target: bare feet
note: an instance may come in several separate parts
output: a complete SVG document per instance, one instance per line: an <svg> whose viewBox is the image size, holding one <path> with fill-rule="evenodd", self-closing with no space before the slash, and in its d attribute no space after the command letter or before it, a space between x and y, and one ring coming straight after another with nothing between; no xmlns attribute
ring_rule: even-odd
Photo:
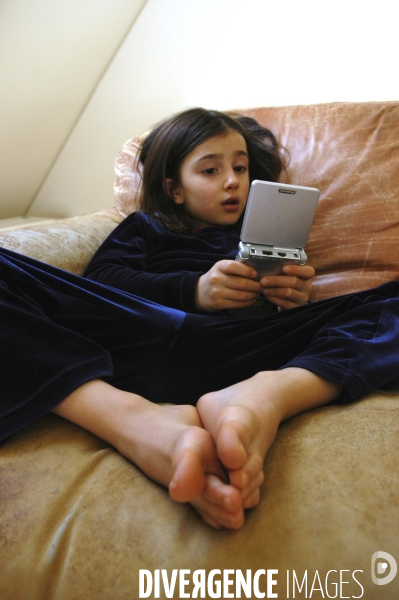
<svg viewBox="0 0 399 600"><path fill-rule="evenodd" d="M170 495L176 502L190 502L208 525L219 529L224 527L238 530L244 523L244 513L241 494L234 486L230 485L224 469L216 454L215 446L210 433L204 430L196 409L191 406L162 406L154 404L139 396L118 390L100 380L93 380L77 389L52 411L78 424L111 444L124 456L133 462L149 477L169 489Z"/></svg>
<svg viewBox="0 0 399 600"><path fill-rule="evenodd" d="M142 406L142 411L135 408L124 429L126 433L122 441L117 442L117 448L122 454L131 460L153 480L168 488L171 498L178 502L189 502L199 513L205 522L215 528L224 527L238 529L244 524L244 516L241 495L229 482L224 469L216 454L215 446L210 434L203 429L197 410L192 406L162 406L149 403ZM135 433L134 441L132 437L133 429Z"/></svg>
<svg viewBox="0 0 399 600"><path fill-rule="evenodd" d="M259 502L259 489L263 481L263 460L275 437L280 422L296 414L331 401L341 393L341 387L301 368L288 368L280 371L262 372L247 380L220 391L208 394L199 399L197 406L162 406L154 404L137 395L121 391L100 380L92 380L77 389L53 409L55 413L83 427L111 444L152 479L168 488L172 498L178 502L190 502L206 523L216 528L239 529L244 523L244 509L253 507Z"/></svg>

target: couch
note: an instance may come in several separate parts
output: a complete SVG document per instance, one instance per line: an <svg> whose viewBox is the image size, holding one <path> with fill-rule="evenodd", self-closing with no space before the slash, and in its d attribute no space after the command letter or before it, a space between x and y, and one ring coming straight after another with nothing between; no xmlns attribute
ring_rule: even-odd
<svg viewBox="0 0 399 600"><path fill-rule="evenodd" d="M399 576L386 583L399 556L399 379L351 404L326 406L300 415L283 424L266 459L260 505L248 512L245 526L239 531L215 531L205 525L190 506L174 503L163 488L155 484L105 442L51 413L15 435L0 447L0 600L135 600L140 597L191 597L193 572L210 586L197 587L197 597L361 598L375 600L399 598ZM291 158L284 180L320 188L321 197L307 248L309 261L317 270L312 296L314 300L371 287L399 277L399 102L329 103L325 104L240 110L273 130ZM134 159L141 137L127 141L116 161L116 206L93 214L0 231L0 245L80 274L103 238L135 207L138 179ZM166 592L161 574L158 594L156 584L159 570L166 570L169 582L175 569L179 570L174 593ZM251 593L241 586L241 597L234 590L241 573L250 577Z"/></svg>

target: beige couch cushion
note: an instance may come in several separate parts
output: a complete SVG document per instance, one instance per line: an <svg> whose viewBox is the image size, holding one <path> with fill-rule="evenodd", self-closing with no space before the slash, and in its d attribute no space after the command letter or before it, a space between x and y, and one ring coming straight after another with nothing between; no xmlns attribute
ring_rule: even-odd
<svg viewBox="0 0 399 600"><path fill-rule="evenodd" d="M55 220L45 224L26 226L22 229L0 230L0 246L45 262L52 265L69 271L73 273L81 275L96 250L109 234L122 219L120 215L116 209L113 208L87 215L60 220Z"/></svg>
<svg viewBox="0 0 399 600"><path fill-rule="evenodd" d="M138 600L139 570L167 569L170 577L172 569L242 569L279 569L278 586L272 590L286 599L286 570L295 570L301 582L306 569L309 577L308 597L316 569L323 583L328 570L346 570L343 580L353 582L344 586L344 596L360 596L361 590L351 577L352 570L363 570L356 575L365 590L364 599L391 600L399 596L399 578L385 587L373 585L370 576L371 555L382 549L399 558L399 493L397 483L399 468L399 403L392 391L372 393L368 398L344 407L331 406L298 416L282 426L266 460L264 482L260 505L248 514L246 526L238 532L215 531L204 525L192 508L172 502L165 490L153 484L137 469L106 444L79 428L51 415L10 439L1 449L0 480L1 527L0 532L0 599L5 600L49 599L60 600ZM331 573L330 582L337 581L337 573ZM321 592L313 592L312 598L322 598ZM266 591L263 577L260 590ZM296 590L296 598L306 598Z"/></svg>

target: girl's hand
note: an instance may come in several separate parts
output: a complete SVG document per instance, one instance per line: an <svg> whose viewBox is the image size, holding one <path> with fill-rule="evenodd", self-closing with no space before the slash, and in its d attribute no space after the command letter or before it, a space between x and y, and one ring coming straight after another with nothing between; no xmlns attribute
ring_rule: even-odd
<svg viewBox="0 0 399 600"><path fill-rule="evenodd" d="M240 308L250 306L262 291L260 283L254 279L257 275L256 271L251 267L233 260L223 260L216 263L208 272L201 276L198 280L196 292L196 303L198 309L211 312L233 308Z"/></svg>
<svg viewBox="0 0 399 600"><path fill-rule="evenodd" d="M295 264L283 266L284 275L271 276L262 278L260 282L263 294L269 301L278 306L283 310L293 308L307 303L309 299L312 287L312 279L315 274L314 268L309 265L300 265Z"/></svg>

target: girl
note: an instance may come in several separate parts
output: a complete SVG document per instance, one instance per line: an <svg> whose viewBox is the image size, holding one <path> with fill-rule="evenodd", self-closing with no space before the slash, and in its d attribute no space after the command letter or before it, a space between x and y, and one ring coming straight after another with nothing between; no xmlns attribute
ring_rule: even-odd
<svg viewBox="0 0 399 600"><path fill-rule="evenodd" d="M194 285L198 306L195 313L174 309L100 283L81 278L4 249L0 253L0 346L7 349L1 361L2 397L0 412L0 441L49 411L71 420L110 443L154 480L167 487L175 501L191 503L209 526L238 529L244 522L244 510L257 505L263 476L263 462L280 422L298 413L335 400L351 401L397 377L399 346L399 281L371 290L250 319L216 314L218 309L250 303L260 290L252 272L228 270L247 266L229 261L218 269L217 277L201 276L203 283ZM251 170L251 143L234 127L221 135L207 132L193 140L193 132L186 130L184 152L181 147L179 172L153 171L149 176L168 191L171 206L200 225L200 248L213 244L217 255L221 237L201 239L208 230L232 230L245 204ZM290 289L300 305L309 295L284 280L283 289ZM157 143L154 138L145 161L145 167L156 150ZM220 184L227 169L230 188ZM285 299L283 294L272 292L281 304ZM293 279L307 282L308 278L295 274ZM174 402L175 406L158 406L165 402ZM173 214L167 215L171 223L176 221ZM190 282L191 271L184 274ZM173 282L171 295L176 294Z"/></svg>
<svg viewBox="0 0 399 600"><path fill-rule="evenodd" d="M310 265L284 267L284 276L274 276L257 281L255 271L234 261L237 252L242 218L247 200L250 182L254 179L277 181L284 165L273 133L247 118L240 119L244 126L236 119L224 113L197 108L183 112L156 126L144 143L140 158L144 168L140 212L135 212L124 220L111 234L94 256L85 273L86 277L150 299L164 305L194 313L224 311L251 306L262 293L270 302L263 304L269 307L291 308L306 303L309 298L314 270Z"/></svg>

